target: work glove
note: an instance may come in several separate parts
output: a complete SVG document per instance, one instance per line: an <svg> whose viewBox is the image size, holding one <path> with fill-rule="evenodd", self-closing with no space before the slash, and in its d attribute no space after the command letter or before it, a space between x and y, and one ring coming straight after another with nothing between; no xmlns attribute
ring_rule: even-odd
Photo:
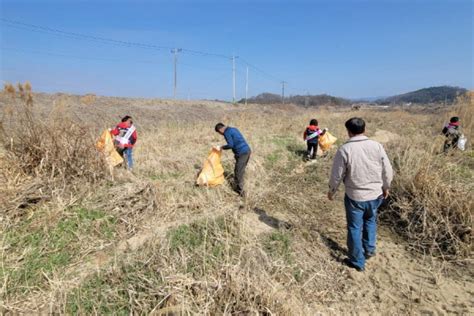
<svg viewBox="0 0 474 316"><path fill-rule="evenodd" d="M217 151L221 151L221 146L213 146L213 149Z"/></svg>

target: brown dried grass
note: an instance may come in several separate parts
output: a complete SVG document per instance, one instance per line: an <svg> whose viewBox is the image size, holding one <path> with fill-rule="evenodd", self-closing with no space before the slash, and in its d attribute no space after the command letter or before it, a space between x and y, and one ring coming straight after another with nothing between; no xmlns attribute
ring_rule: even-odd
<svg viewBox="0 0 474 316"><path fill-rule="evenodd" d="M444 138L440 136L434 136L430 130L419 130L417 134L389 146L389 148L396 172L392 190L392 198L390 206L382 212L382 219L390 224L392 228L407 238L412 248L427 254L449 260L462 261L472 256L472 236L473 214L474 207L472 198L473 190L473 176L474 157L471 149L464 152L455 151L447 155L441 153ZM472 135L473 115L474 106L471 99L460 99L457 105L439 119L434 115L420 117L423 121L417 122L422 126L429 125L430 120L440 121L445 117L456 115L461 117L463 127L466 135Z"/></svg>
<svg viewBox="0 0 474 316"><path fill-rule="evenodd" d="M33 105L33 95L31 91L31 86L28 82L23 85L19 83L17 87L19 92L15 93L12 85L6 85L5 90L10 97L6 99L6 104L3 108L3 114L0 122L1 142L4 153L5 165L15 166L10 169L16 172L14 179L31 179L23 182L20 189L17 188L6 207L11 210L18 209L22 210L29 206L50 199L52 195L68 194L84 185L92 185L105 178L104 162L95 150L95 136L90 132L91 128L76 118L72 118L61 106L54 107L47 116L41 114Z"/></svg>
<svg viewBox="0 0 474 316"><path fill-rule="evenodd" d="M67 283L58 272L57 279L49 285L57 296L50 295L53 311L68 312L72 300L82 304L77 312L114 312L121 306L135 313L178 314L197 313L220 314L229 313L306 314L340 300L347 280L342 267L333 259L332 240L318 232L341 229L339 223L322 221L314 212L334 212L334 205L329 204L324 197L332 154L314 166L296 173L300 160L296 152L304 147L300 132L314 115L343 142L345 138L344 121L354 114L349 112L302 110L289 105L278 107L225 107L221 104L155 104L151 101L137 100L135 105L126 105L131 100L97 99L95 107L81 106L80 98L68 97L68 102L78 102L68 108L62 103L54 110L56 114L38 115L47 122L61 121L75 112L83 112L98 123L91 130L113 124L121 112L131 113L139 127L139 140L135 152L136 164L135 175L118 172L115 182L103 183L99 181L104 174L95 151L90 149L94 139L78 140L77 126L63 128L72 138L57 138L55 145L44 142L50 151L35 149L23 158L20 150L10 150L6 146L9 161L15 162L15 171L4 169L9 185L8 194L19 192L17 201L11 209L20 212L18 205L35 205L23 201L33 193L44 192L44 186L69 188L79 185L85 187L82 202L71 198L70 190L55 189L49 200L62 213L61 205L79 204L102 210L118 218L121 232L117 238L139 237L159 224L178 223L197 214L214 214L206 220L188 224L205 241L194 249L183 243L177 247L171 246L176 229L172 227L166 239L150 234L148 242L125 256L104 261L111 264L83 273L90 277L64 292L61 284ZM397 172L393 188L392 206L382 212L382 218L406 238L413 249L452 260L468 259L471 232L466 230L472 223L472 203L468 198L472 193L472 186L460 172L470 162L469 153L441 156L437 154L442 144L441 138L429 145L439 127L439 116L428 114L411 114L403 111L377 112L362 110L356 114L367 119L371 136L380 128L400 134L401 138L386 145ZM277 237L257 233L246 227L228 183L213 190L194 187L195 177L211 145L222 143L222 138L212 131L213 123L221 120L240 128L251 144L254 151L248 170L248 195L246 209L250 213L260 208L279 219L286 217L292 228L288 231L276 228ZM84 169L61 162L61 156L71 149L71 140L78 141L81 149L76 157ZM26 140L18 144L30 144L37 135L19 130ZM222 160L227 171L232 169L232 154L226 154ZM21 298L9 298L9 307L21 309ZM282 254L280 246L288 236L292 246ZM224 249L221 257L212 251L216 245ZM35 100L35 107L30 107L31 117L37 117L36 107L39 102ZM44 287L29 286L31 291L44 291ZM460 104L459 115L470 115ZM342 250L336 250L337 255L344 256ZM464 126L470 126L463 117Z"/></svg>
<svg viewBox="0 0 474 316"><path fill-rule="evenodd" d="M91 106L96 100L96 95L94 94L87 94L83 96L82 96L80 100L81 103L87 106Z"/></svg>

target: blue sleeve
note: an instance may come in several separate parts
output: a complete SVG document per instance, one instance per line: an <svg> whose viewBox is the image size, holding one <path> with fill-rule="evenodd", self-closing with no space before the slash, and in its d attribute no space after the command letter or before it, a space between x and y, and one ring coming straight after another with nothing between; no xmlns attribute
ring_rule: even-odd
<svg viewBox="0 0 474 316"><path fill-rule="evenodd" d="M225 139L227 143L227 145L223 146L222 149L224 150L233 149L234 145L233 139L233 135L230 131L229 133L224 134Z"/></svg>

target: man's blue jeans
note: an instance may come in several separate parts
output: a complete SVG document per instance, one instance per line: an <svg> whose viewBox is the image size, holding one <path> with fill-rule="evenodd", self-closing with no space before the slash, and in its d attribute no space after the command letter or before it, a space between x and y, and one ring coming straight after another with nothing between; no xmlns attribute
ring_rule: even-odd
<svg viewBox="0 0 474 316"><path fill-rule="evenodd" d="M127 167L128 169L132 169L133 167L133 156L132 151L133 153L133 148L129 147L128 147L124 149L123 154L125 157L126 155L127 163Z"/></svg>
<svg viewBox="0 0 474 316"><path fill-rule="evenodd" d="M367 254L375 252L376 246L377 218L377 210L383 202L382 196L375 200L361 202L352 200L346 195L344 200L346 212L347 226L348 231L347 238L348 255L351 263L360 268L364 268L365 264L365 254Z"/></svg>

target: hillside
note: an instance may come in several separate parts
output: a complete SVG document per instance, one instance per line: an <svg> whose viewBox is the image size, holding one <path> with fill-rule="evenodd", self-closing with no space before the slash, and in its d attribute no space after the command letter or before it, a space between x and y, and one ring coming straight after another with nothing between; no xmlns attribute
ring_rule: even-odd
<svg viewBox="0 0 474 316"><path fill-rule="evenodd" d="M285 97L285 103L290 103L302 106L323 106L327 105L332 106L347 106L352 103L347 99L342 98L329 95L325 94L319 95L297 95ZM280 95L269 93L263 93L248 99L248 103L255 104L279 104L283 102ZM238 102L243 103L246 101L243 99Z"/></svg>
<svg viewBox="0 0 474 316"><path fill-rule="evenodd" d="M459 87L445 86L439 86L420 89L415 91L393 96L381 98L370 98L348 99L325 94L315 95L297 95L285 97L285 103L291 103L296 105L309 107L318 106L348 106L354 103L374 102L383 105L392 105L408 103L427 105L436 103L452 105L458 96L465 94L468 90ZM271 93L262 93L254 97L248 98L248 103L253 104L281 104L282 100L280 95ZM238 103L245 103L244 98Z"/></svg>
<svg viewBox="0 0 474 316"><path fill-rule="evenodd" d="M433 87L425 88L410 92L381 99L378 99L376 102L380 104L393 104L412 103L421 104L440 103L453 104L458 96L466 93L468 91L466 89L458 87L446 86L439 86L437 87Z"/></svg>

